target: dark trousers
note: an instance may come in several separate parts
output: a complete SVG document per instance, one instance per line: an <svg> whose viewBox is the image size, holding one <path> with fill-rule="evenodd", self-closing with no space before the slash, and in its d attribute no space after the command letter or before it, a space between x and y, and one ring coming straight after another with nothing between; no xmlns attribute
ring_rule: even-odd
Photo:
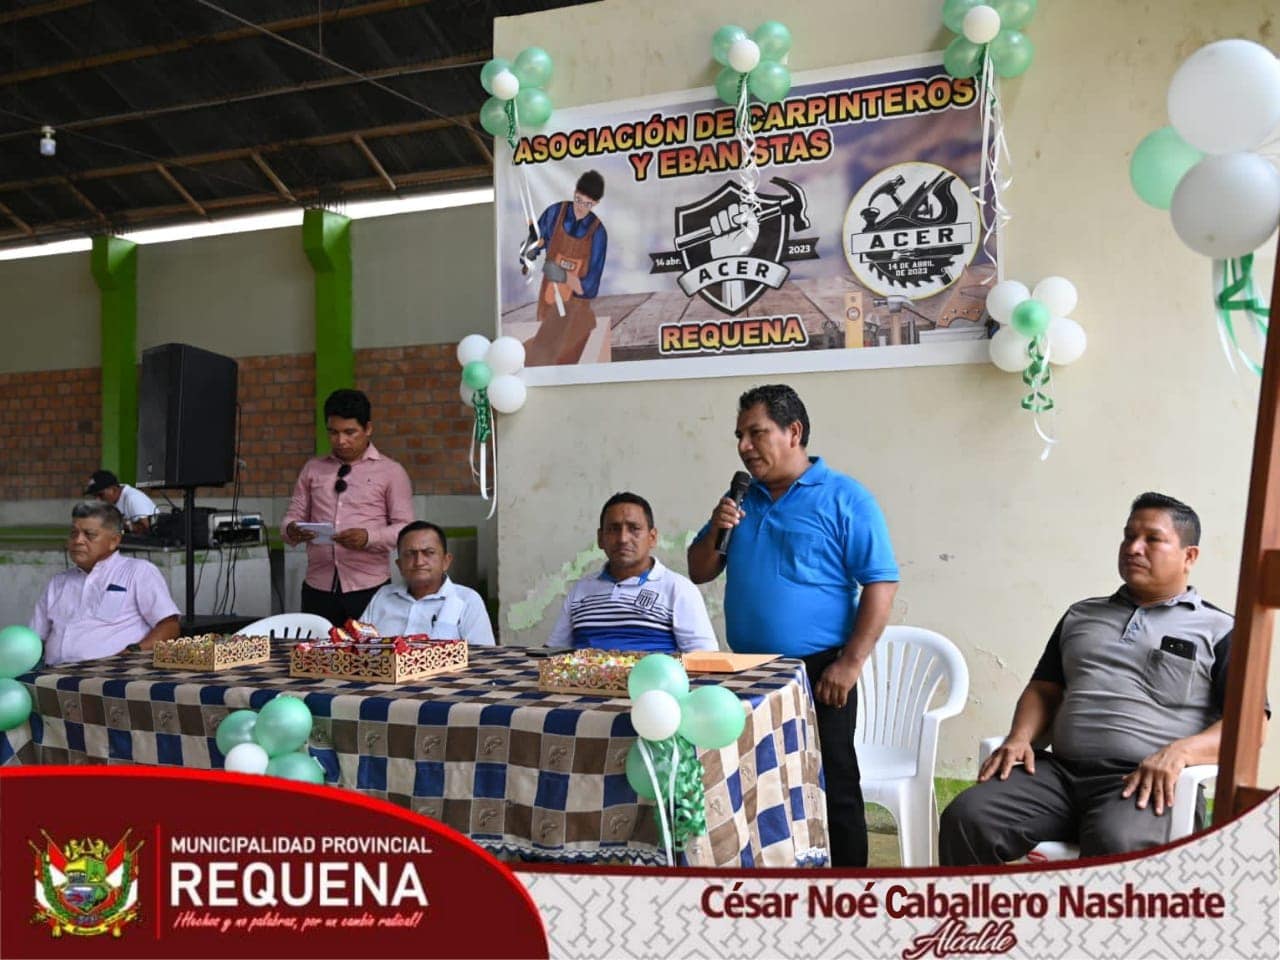
<svg viewBox="0 0 1280 960"><path fill-rule="evenodd" d="M1022 858L1042 841L1078 843L1082 857L1130 852L1169 842L1170 810L1157 818L1151 801L1145 810L1136 807L1136 796L1122 798L1123 778L1136 767L1132 762L1100 760L1087 765L1067 764L1047 752L1037 750L1034 776L1020 766L1013 768L1007 781L992 779L969 788L956 797L941 815L939 843L940 863L945 866L1004 863Z"/></svg>
<svg viewBox="0 0 1280 960"><path fill-rule="evenodd" d="M864 804L860 781L860 773L854 746L854 733L857 711L857 685L850 691L845 706L840 708L831 707L815 701L818 730L825 782L831 863L832 867L866 867L868 858L868 843ZM811 689L815 688L826 667L837 659L842 648L838 647L803 657Z"/></svg>
<svg viewBox="0 0 1280 960"><path fill-rule="evenodd" d="M302 612L323 616L336 626L340 626L349 619L358 619L363 613L372 597L383 584L372 588L354 591L327 591L315 589L304 582L302 586L301 599Z"/></svg>

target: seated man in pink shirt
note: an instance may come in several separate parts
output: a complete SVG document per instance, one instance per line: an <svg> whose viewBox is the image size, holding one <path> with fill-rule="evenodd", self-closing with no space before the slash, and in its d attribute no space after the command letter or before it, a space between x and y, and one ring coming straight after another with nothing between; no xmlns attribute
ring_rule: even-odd
<svg viewBox="0 0 1280 960"><path fill-rule="evenodd" d="M372 443L371 405L364 392L341 388L325 399L324 411L331 451L329 456L311 458L303 467L283 522L283 538L291 545L307 542L308 565L301 597L302 611L326 617L336 626L361 615L374 593L389 580L390 563L400 529L413 519L411 480L402 466L379 453ZM334 531L332 539L318 538L315 531L298 526L304 523L329 523Z"/></svg>
<svg viewBox="0 0 1280 960"><path fill-rule="evenodd" d="M44 641L44 662L50 666L111 656L133 645L148 651L156 641L176 638L179 634L179 613L160 571L149 561L122 556L118 551L124 523L119 510L105 503L80 503L74 508L66 552L75 566L54 576L38 602L29 625Z"/></svg>

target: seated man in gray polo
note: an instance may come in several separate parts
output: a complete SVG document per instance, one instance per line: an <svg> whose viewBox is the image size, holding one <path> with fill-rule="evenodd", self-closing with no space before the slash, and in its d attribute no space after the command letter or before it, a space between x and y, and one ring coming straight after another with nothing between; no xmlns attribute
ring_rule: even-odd
<svg viewBox="0 0 1280 960"><path fill-rule="evenodd" d="M360 619L378 628L380 635L386 637L425 634L434 639L462 639L472 645L495 646L493 631L483 599L476 591L453 582L446 574L454 558L448 553L446 532L436 524L423 521L413 521L402 528L398 535L396 564L405 583L384 585L371 598Z"/></svg>
<svg viewBox="0 0 1280 960"><path fill-rule="evenodd" d="M981 767L976 785L960 794L941 815L940 858L942 865L996 864L1021 858L1041 841L1077 842L1084 857L1139 850L1167 842L1176 779L1186 765L1217 762L1233 617L1204 600L1186 581L1199 552L1200 519L1189 506L1162 494L1144 493L1133 502L1117 558L1124 585L1111 596L1083 600L1071 606L1058 623L1029 682L1018 701L1008 737ZM1053 752L1032 749L1048 735Z"/></svg>

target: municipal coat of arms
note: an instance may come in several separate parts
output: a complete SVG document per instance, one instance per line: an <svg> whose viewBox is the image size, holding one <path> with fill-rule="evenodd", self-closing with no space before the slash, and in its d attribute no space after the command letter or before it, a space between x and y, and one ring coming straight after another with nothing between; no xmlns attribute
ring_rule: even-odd
<svg viewBox="0 0 1280 960"><path fill-rule="evenodd" d="M123 925L138 919L138 852L141 842L132 848L128 848L129 830L113 847L101 838L70 839L62 848L44 831L45 848L30 844L35 853L35 899L37 910L32 922L46 924L54 938L65 934L91 936L110 932L113 937L121 936Z"/></svg>

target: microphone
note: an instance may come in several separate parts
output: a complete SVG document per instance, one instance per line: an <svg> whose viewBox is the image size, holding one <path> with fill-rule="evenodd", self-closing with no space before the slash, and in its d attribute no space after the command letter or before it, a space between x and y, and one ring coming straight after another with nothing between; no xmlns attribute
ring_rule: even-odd
<svg viewBox="0 0 1280 960"><path fill-rule="evenodd" d="M744 500L751 481L750 475L743 471L738 471L733 476L729 490L728 495L740 509ZM719 531L714 545L717 552L722 557L726 556L733 528L726 528Z"/></svg>

